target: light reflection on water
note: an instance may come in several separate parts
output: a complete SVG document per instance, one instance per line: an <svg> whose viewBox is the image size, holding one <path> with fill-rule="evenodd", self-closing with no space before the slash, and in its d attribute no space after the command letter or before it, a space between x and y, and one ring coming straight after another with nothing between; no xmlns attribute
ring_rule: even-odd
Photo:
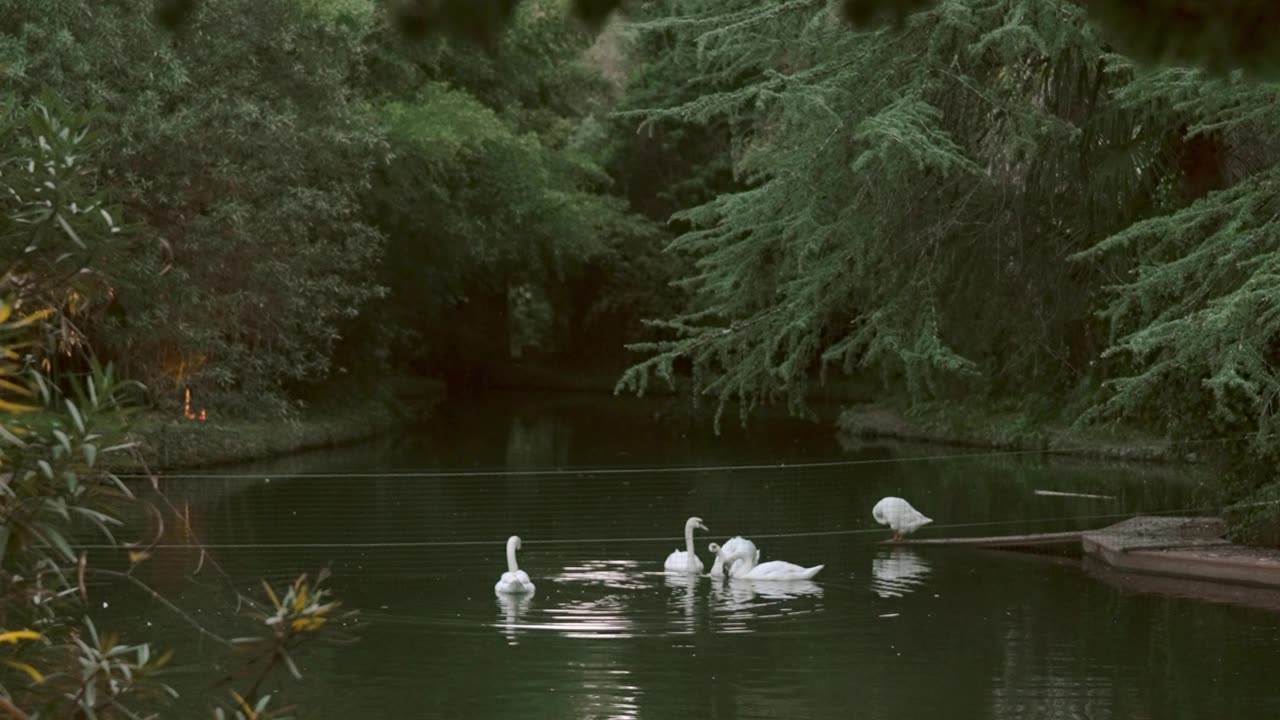
<svg viewBox="0 0 1280 720"><path fill-rule="evenodd" d="M871 570L873 591L882 598L902 597L920 588L924 583L930 571L930 564L918 553L908 548L898 547L883 552L872 559Z"/></svg>
<svg viewBox="0 0 1280 720"><path fill-rule="evenodd" d="M720 633L748 633L759 629L752 623L821 612L823 588L814 581L761 581L739 578L712 578L706 575L644 572L639 561L605 560L572 565L541 582L539 596L497 596L498 619L493 624L513 646L523 634L549 632L568 638L599 639L627 639L641 635L652 637L695 634L699 629L711 628ZM663 595L665 610L658 616L649 615L654 594ZM593 598L587 600L576 596L585 584L592 587Z"/></svg>

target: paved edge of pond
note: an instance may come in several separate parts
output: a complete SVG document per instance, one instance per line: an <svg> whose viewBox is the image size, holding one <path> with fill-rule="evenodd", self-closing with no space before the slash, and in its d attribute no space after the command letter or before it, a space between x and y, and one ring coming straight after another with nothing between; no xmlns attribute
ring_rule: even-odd
<svg viewBox="0 0 1280 720"><path fill-rule="evenodd" d="M1221 519L1206 517L1161 517L1139 516L1096 531L1087 531L1081 535L1081 546L1084 553L1115 569L1128 572L1227 583L1280 588L1280 550L1242 546L1224 539L1225 525Z"/></svg>

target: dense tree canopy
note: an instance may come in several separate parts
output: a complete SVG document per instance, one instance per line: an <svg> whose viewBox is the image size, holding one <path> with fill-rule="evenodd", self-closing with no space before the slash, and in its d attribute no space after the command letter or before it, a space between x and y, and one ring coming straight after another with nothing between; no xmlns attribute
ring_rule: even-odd
<svg viewBox="0 0 1280 720"><path fill-rule="evenodd" d="M116 301L98 327L101 348L160 397L175 401L183 384L279 402L286 383L324 378L340 322L381 291L369 280L382 245L377 231L361 219L359 199L382 143L369 112L362 107L352 84L359 69L360 37L349 29L291 2L220 2L200 6L177 35L154 25L146 2L111 3L86 14L80 1L6 2L0 12L8 78L15 92L28 96L52 91L73 107L101 109L94 129L103 140L97 184L123 204L137 241L129 252L106 258L101 269L112 281Z"/></svg>
<svg viewBox="0 0 1280 720"><path fill-rule="evenodd" d="M873 375L912 398L1048 398L1069 418L1125 418L1162 431L1203 437L1208 413L1217 436L1249 435L1254 457L1270 457L1276 389L1270 279L1275 150L1267 37L1245 44L1241 32L1262 22L1259 7L1235 2L1195 44L1175 30L1156 43L1129 8L1070 0L942 0L911 3L713 0L376 3L354 0L113 2L86 14L75 0L0 0L0 43L10 108L43 96L53 126L89 111L99 145L91 167L76 165L89 202L76 212L103 220L79 242L52 224L46 251L21 258L9 281L57 288L60 329L51 369L81 370L96 352L146 384L153 401L175 405L187 386L229 412L293 415L301 403L358 373L375 382L390 370L472 379L530 355L577 367L608 366L627 341L643 354L620 387L643 391L652 379L688 375L692 389L748 411L759 402L786 400L796 411L824 372ZM43 159L13 141L5 151L13 164ZM93 259L71 288L51 281ZM1150 28L1179 20L1153 2ZM25 235L8 232L6 251L17 253ZM1151 59L1205 67L1152 66Z"/></svg>
<svg viewBox="0 0 1280 720"><path fill-rule="evenodd" d="M829 368L872 373L913 396L976 400L1049 395L1070 419L1124 418L1190 439L1224 441L1231 457L1271 458L1280 444L1275 428L1277 314L1272 311L1276 156L1272 118L1277 86L1256 77L1201 69L1143 66L1117 53L1093 12L1070 0L943 0L879 30L848 31L820 0L771 4L687 1L650 3L638 30L673 42L689 82L641 86L653 104L635 112L642 130L681 124L728 130L736 187L684 208L675 216L689 225L671 249L692 259L695 269L680 282L691 294L682 313L656 321L660 339L635 346L650 356L625 374L621 387L642 390L654 375L671 381L688 362L694 390L743 407L784 398L799 410L810 381Z"/></svg>

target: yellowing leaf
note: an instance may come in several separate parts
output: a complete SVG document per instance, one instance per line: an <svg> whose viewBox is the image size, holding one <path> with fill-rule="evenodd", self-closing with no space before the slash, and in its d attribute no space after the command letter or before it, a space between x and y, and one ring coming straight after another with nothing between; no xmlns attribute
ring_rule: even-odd
<svg viewBox="0 0 1280 720"><path fill-rule="evenodd" d="M130 563L135 564L142 562L150 557L150 553L143 551L129 551L128 556Z"/></svg>
<svg viewBox="0 0 1280 720"><path fill-rule="evenodd" d="M281 609L281 605L278 598L268 582L264 579L262 580L262 584L268 596L277 610Z"/></svg>
<svg viewBox="0 0 1280 720"><path fill-rule="evenodd" d="M0 411L3 411L13 413L25 413L36 409L35 406L13 403L0 398Z"/></svg>
<svg viewBox="0 0 1280 720"><path fill-rule="evenodd" d="M10 328L16 329L28 326L52 315L52 309L44 309L27 315L10 325Z"/></svg>
<svg viewBox="0 0 1280 720"><path fill-rule="evenodd" d="M304 632L308 632L316 630L325 624L327 618L321 617L305 617L294 619L291 623L292 628L296 631Z"/></svg>
<svg viewBox="0 0 1280 720"><path fill-rule="evenodd" d="M297 589L292 606L292 611L296 613L301 611L306 607L307 591L305 586L300 586Z"/></svg>
<svg viewBox="0 0 1280 720"><path fill-rule="evenodd" d="M165 652L151 664L155 668L161 668L168 664L174 655L174 650L170 649Z"/></svg>
<svg viewBox="0 0 1280 720"><path fill-rule="evenodd" d="M4 379L0 376L0 388L5 389L18 394L29 397L35 394L30 388Z"/></svg>
<svg viewBox="0 0 1280 720"><path fill-rule="evenodd" d="M0 633L0 643L12 643L16 644L18 640L33 640L42 638L41 633L31 630L17 630Z"/></svg>
<svg viewBox="0 0 1280 720"><path fill-rule="evenodd" d="M44 678L43 674L31 665L19 661L5 659L3 663L28 675L34 683L39 683L43 682Z"/></svg>
<svg viewBox="0 0 1280 720"><path fill-rule="evenodd" d="M244 698L239 693L231 689L231 693L242 710L248 720L256 720L257 715Z"/></svg>

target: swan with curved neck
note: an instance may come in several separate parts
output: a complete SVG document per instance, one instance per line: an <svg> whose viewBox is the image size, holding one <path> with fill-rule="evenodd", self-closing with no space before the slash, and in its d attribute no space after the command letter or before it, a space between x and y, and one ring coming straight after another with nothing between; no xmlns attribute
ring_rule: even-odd
<svg viewBox="0 0 1280 720"><path fill-rule="evenodd" d="M535 587L526 573L518 568L516 557L516 552L522 545L521 539L517 536L512 536L507 540L506 552L508 564L508 571L503 574L495 586L495 594L531 594L535 591Z"/></svg>
<svg viewBox="0 0 1280 720"><path fill-rule="evenodd" d="M749 554L742 552L725 556L724 561L730 577L762 581L790 581L811 579L826 566L820 565L806 568L795 564L783 561L771 561L759 564L759 551Z"/></svg>
<svg viewBox="0 0 1280 720"><path fill-rule="evenodd" d="M741 555L749 555L758 558L760 553L753 542L740 536L735 536L725 542L723 546L713 542L708 547L709 551L716 557L709 572L712 577L720 577L729 573L725 563L732 564L734 556Z"/></svg>
<svg viewBox="0 0 1280 720"><path fill-rule="evenodd" d="M685 527L686 550L675 550L668 556L664 564L664 569L668 572L701 574L704 568L702 561L698 558L694 549L693 538L693 532L695 528L708 530L700 518L692 517L687 520Z"/></svg>
<svg viewBox="0 0 1280 720"><path fill-rule="evenodd" d="M873 507L873 518L880 524L889 526L893 531L892 542L899 542L907 535L933 521L918 511L905 500L897 497L884 497Z"/></svg>

